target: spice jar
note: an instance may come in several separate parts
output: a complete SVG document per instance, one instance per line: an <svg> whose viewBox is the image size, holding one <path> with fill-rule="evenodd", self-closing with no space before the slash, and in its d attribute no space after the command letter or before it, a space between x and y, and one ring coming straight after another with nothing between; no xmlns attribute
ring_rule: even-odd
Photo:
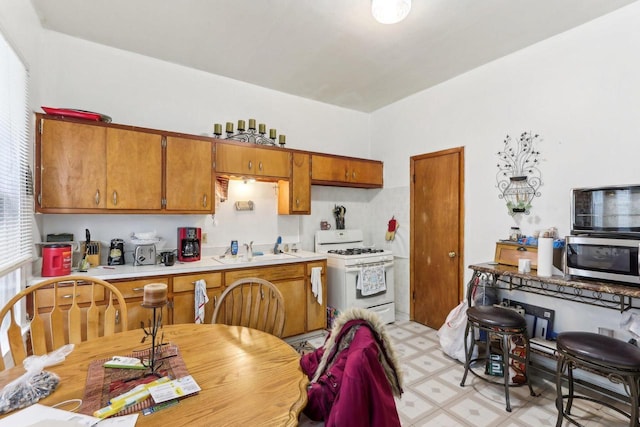
<svg viewBox="0 0 640 427"><path fill-rule="evenodd" d="M509 240L512 241L519 241L519 240L522 235L521 234L520 228L516 226L517 227L511 227L509 236Z"/></svg>

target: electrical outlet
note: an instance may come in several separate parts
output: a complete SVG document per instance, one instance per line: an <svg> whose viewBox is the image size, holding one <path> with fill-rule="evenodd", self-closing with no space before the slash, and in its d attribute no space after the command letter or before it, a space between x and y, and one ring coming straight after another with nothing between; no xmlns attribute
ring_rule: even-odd
<svg viewBox="0 0 640 427"><path fill-rule="evenodd" d="M202 233L201 238L203 244L207 243L208 239L207 238L207 233Z"/></svg>

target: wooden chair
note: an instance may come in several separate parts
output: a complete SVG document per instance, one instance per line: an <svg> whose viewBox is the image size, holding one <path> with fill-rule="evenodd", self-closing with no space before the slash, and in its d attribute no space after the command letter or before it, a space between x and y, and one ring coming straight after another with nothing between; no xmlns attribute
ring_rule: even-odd
<svg viewBox="0 0 640 427"><path fill-rule="evenodd" d="M282 337L285 320L284 300L282 294L274 284L266 280L258 278L244 278L236 281L226 288L218 300L213 313L212 323L220 323L238 326L244 326L260 330L269 333L278 337Z"/></svg>
<svg viewBox="0 0 640 427"><path fill-rule="evenodd" d="M28 355L44 355L68 343L77 343L101 336L113 335L116 331L127 331L127 309L124 297L114 285L99 279L83 276L63 276L49 279L27 288L16 295L0 310L0 322L4 323L8 316L10 322L6 333L14 365L21 364ZM23 322L16 318L16 307L24 303L33 313L30 321L28 335L23 337L21 326ZM0 372L6 368L4 362L0 356Z"/></svg>

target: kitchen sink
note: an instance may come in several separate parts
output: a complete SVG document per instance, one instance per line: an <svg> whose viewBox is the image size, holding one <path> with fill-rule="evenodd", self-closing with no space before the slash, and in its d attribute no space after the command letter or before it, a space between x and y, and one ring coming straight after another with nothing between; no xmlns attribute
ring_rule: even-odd
<svg viewBox="0 0 640 427"><path fill-rule="evenodd" d="M281 253L279 254L274 254L254 255L253 260L248 260L245 255L233 257L229 255L219 256L214 256L213 259L223 264L238 264L251 263L265 261L270 261L292 259L299 258L296 256L291 254L285 253Z"/></svg>

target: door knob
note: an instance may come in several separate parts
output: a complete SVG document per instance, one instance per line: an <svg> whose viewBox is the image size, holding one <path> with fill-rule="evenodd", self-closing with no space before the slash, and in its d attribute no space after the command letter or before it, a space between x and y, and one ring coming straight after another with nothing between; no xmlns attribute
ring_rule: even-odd
<svg viewBox="0 0 640 427"><path fill-rule="evenodd" d="M448 253L448 255L450 258L454 258L456 256L456 252L452 251Z"/></svg>

